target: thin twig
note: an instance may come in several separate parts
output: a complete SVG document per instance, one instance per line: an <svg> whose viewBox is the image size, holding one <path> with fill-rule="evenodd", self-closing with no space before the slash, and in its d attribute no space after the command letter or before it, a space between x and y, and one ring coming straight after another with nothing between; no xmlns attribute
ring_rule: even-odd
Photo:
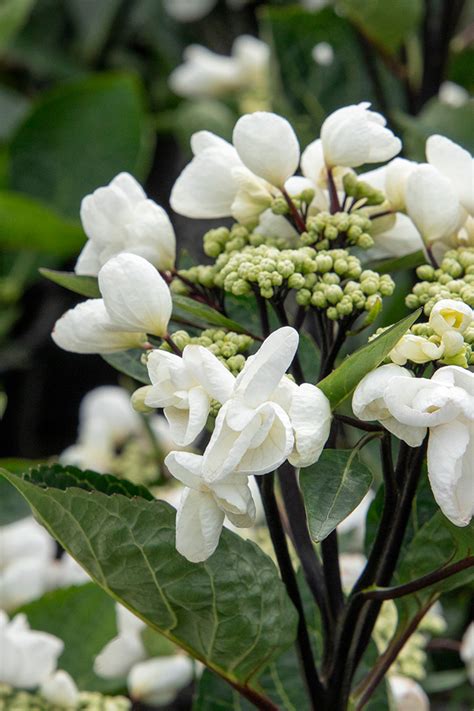
<svg viewBox="0 0 474 711"><path fill-rule="evenodd" d="M312 707L315 711L323 701L325 692L317 671L305 618L303 604L291 560L283 527L281 521L274 492L274 474L268 474L261 477L255 477L260 490L270 536L272 541L281 575L282 580L287 590L288 594L298 613L297 647L302 671L305 679Z"/></svg>
<svg viewBox="0 0 474 711"><path fill-rule="evenodd" d="M293 201L287 192L283 187L282 189L282 193L285 199L290 210L290 213L293 219L294 224L298 232L301 234L306 231L306 225L303 218L298 211Z"/></svg>

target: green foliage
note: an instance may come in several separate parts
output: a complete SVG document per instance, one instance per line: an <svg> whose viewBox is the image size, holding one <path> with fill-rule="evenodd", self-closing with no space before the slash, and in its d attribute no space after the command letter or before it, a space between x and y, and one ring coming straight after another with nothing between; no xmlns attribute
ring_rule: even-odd
<svg viewBox="0 0 474 711"><path fill-rule="evenodd" d="M22 607L20 611L25 613L32 629L48 632L62 639L65 645L64 650L58 661L58 667L70 673L79 689L86 691L99 691L104 693L118 691L124 685L118 680L107 680L99 678L93 671L93 663L96 656L109 641L117 634L115 606L112 599L93 583L49 592L39 599Z"/></svg>
<svg viewBox="0 0 474 711"><path fill-rule="evenodd" d="M237 333L247 333L247 329L235 321L229 318L207 305L196 301L188 297L176 294L173 294L173 318L178 320L182 319L189 320L190 316L194 323L196 320L206 325L212 325L219 326Z"/></svg>
<svg viewBox="0 0 474 711"><path fill-rule="evenodd" d="M80 275L70 272L59 271L45 268L40 268L41 275L59 285L73 292L89 298L95 298L101 296L96 277Z"/></svg>
<svg viewBox="0 0 474 711"><path fill-rule="evenodd" d="M337 450L325 449L318 462L300 471L300 483L305 503L309 527L311 536L315 542L321 542L336 528L338 524L350 514L362 500L370 488L372 481L372 475L370 471L360 460L358 456L358 450Z"/></svg>
<svg viewBox="0 0 474 711"><path fill-rule="evenodd" d="M346 0L340 0L340 5L350 19L364 36L383 49L392 53L399 49L400 45L416 31L422 17L423 7L422 0L392 0L388 3L384 0Z"/></svg>
<svg viewBox="0 0 474 711"><path fill-rule="evenodd" d="M320 382L318 386L325 394L330 401L333 409L337 407L354 389L363 377L381 363L399 340L416 320L422 310L418 310L401 320L346 358L338 368Z"/></svg>
<svg viewBox="0 0 474 711"><path fill-rule="evenodd" d="M17 32L26 21L36 1L37 0L2 0L0 7L0 51L4 49Z"/></svg>
<svg viewBox="0 0 474 711"><path fill-rule="evenodd" d="M150 138L143 110L140 88L135 79L127 74L103 74L74 81L43 95L14 136L10 149L10 179L12 188L45 202L66 216L77 217L82 197L108 182L121 170L143 175L143 149L149 146Z"/></svg>
<svg viewBox="0 0 474 711"><path fill-rule="evenodd" d="M130 349L130 350L114 353L107 354L102 356L107 363L120 372L146 385L150 384L147 368L140 359L144 352L140 349Z"/></svg>
<svg viewBox="0 0 474 711"><path fill-rule="evenodd" d="M20 193L5 191L0 191L0 243L3 248L14 250L22 249L43 252L65 258L76 254L84 243L84 234L79 224L59 215L56 210L45 205L36 199Z"/></svg>
<svg viewBox="0 0 474 711"><path fill-rule="evenodd" d="M474 139L472 128L474 117L474 102L470 101L463 105L454 107L441 102L436 97L427 103L415 118L398 111L395 117L403 132L403 140L406 157L414 160L425 161L425 142L430 135L439 134L447 137L461 145L472 153L474 149Z"/></svg>
<svg viewBox="0 0 474 711"><path fill-rule="evenodd" d="M24 495L40 520L65 548L110 595L123 604L159 632L220 674L242 685L250 683L267 663L291 644L295 638L296 617L273 563L257 546L227 531L223 534L218 550L203 564L191 564L176 552L174 523L175 511L166 503L130 495L121 481L108 477L105 489L113 492L121 490L127 495L109 494L94 489L100 485L101 475L56 467L50 473L44 469L23 479L4 471L4 475Z"/></svg>

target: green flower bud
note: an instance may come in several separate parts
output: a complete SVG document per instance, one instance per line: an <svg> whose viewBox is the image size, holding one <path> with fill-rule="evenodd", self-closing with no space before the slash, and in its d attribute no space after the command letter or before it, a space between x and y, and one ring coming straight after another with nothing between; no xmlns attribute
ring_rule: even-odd
<svg viewBox="0 0 474 711"><path fill-rule="evenodd" d="M283 196L280 196L273 198L270 208L272 212L276 215L285 215L289 213L289 207L284 197Z"/></svg>
<svg viewBox="0 0 474 711"><path fill-rule="evenodd" d="M333 304L337 304L343 297L343 292L340 286L334 284L328 286L325 294L327 299L329 303Z"/></svg>
<svg viewBox="0 0 474 711"><path fill-rule="evenodd" d="M338 312L336 307L332 306L326 310L326 313L327 317L331 320L338 320L339 316Z"/></svg>
<svg viewBox="0 0 474 711"><path fill-rule="evenodd" d="M316 269L323 274L330 271L333 267L333 260L330 255L324 254L318 254L315 260L316 264Z"/></svg>
<svg viewBox="0 0 474 711"><path fill-rule="evenodd" d="M296 272L289 277L288 282L288 287L294 289L300 289L304 287L305 285L305 277L301 274Z"/></svg>
<svg viewBox="0 0 474 711"><path fill-rule="evenodd" d="M435 277L435 269L430 265L425 264L420 266L416 268L416 273L419 279L427 281L432 281Z"/></svg>
<svg viewBox="0 0 474 711"><path fill-rule="evenodd" d="M374 246L374 241L370 234L369 234L365 232L360 235L360 236L357 241L357 246L362 249L368 249Z"/></svg>
<svg viewBox="0 0 474 711"><path fill-rule="evenodd" d="M320 289L312 292L311 299L311 304L317 308L327 308L327 300L324 293Z"/></svg>
<svg viewBox="0 0 474 711"><path fill-rule="evenodd" d="M308 306L310 303L312 295L311 291L308 289L304 288L297 291L296 296L296 302L301 306Z"/></svg>

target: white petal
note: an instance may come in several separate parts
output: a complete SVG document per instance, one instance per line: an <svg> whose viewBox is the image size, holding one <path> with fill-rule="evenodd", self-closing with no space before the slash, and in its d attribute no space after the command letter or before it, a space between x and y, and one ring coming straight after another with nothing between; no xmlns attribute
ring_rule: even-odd
<svg viewBox="0 0 474 711"><path fill-rule="evenodd" d="M40 695L53 706L66 707L74 707L77 703L79 695L78 689L71 676L66 671L58 670L42 682L39 691Z"/></svg>
<svg viewBox="0 0 474 711"><path fill-rule="evenodd" d="M210 557L217 547L222 529L224 518L224 514L217 505L212 494L188 489L184 491L176 517L176 547L178 552L191 562L201 562Z"/></svg>
<svg viewBox="0 0 474 711"><path fill-rule="evenodd" d="M375 245L366 252L367 259L383 259L389 257L401 257L422 250L424 245L420 234L409 217L397 211L394 223L386 229L380 232L374 230L373 237ZM379 218L373 222L375 228L378 226Z"/></svg>
<svg viewBox="0 0 474 711"><path fill-rule="evenodd" d="M403 424L418 427L433 427L449 422L457 417L462 411L462 403L464 392L456 388L448 388L424 378L407 379L396 376L389 381L384 392L384 399L390 414Z"/></svg>
<svg viewBox="0 0 474 711"><path fill-rule="evenodd" d="M183 359L186 365L191 371L206 393L212 398L223 404L230 397L234 387L235 379L228 369L207 349L201 346L189 345L184 348L183 355Z"/></svg>
<svg viewBox="0 0 474 711"><path fill-rule="evenodd" d="M393 209L397 210L401 210L405 209L406 199L406 185L409 177L417 165L415 162L400 158L396 158L387 164L385 171L385 184L384 188L386 193L387 198L390 202Z"/></svg>
<svg viewBox="0 0 474 711"><path fill-rule="evenodd" d="M139 256L127 253L122 253L108 261L99 272L99 285L107 311L114 325L124 330L150 333L154 335L162 336L166 334L172 308L171 296L168 286L157 270L146 260Z"/></svg>
<svg viewBox="0 0 474 711"><path fill-rule="evenodd" d="M266 237L271 237L287 241L290 240L296 240L298 235L294 227L281 215L275 215L269 208L259 215L259 222L254 231L255 233L264 235Z"/></svg>
<svg viewBox="0 0 474 711"><path fill-rule="evenodd" d="M426 154L428 162L451 181L462 205L470 214L474 214L474 162L472 157L469 152L454 142L447 138L439 135L432 135L427 139L426 146Z"/></svg>
<svg viewBox="0 0 474 711"><path fill-rule="evenodd" d="M103 678L108 679L118 678L126 676L134 664L146 658L146 652L140 637L137 635L119 635L109 642L99 654L94 661L94 670L97 675Z"/></svg>
<svg viewBox="0 0 474 711"><path fill-rule="evenodd" d="M385 404L383 396L385 389L392 378L397 376L409 378L414 377L410 371L393 364L388 364L379 367L367 374L359 383L354 392L352 400L352 408L355 415L360 419L365 421L378 420L382 420L390 414Z"/></svg>
<svg viewBox="0 0 474 711"><path fill-rule="evenodd" d="M242 161L252 172L266 180L273 185L280 187L284 185L285 181L296 171L299 161L299 145L295 133L287 120L275 114L266 112L256 112L242 116L234 127L233 142Z"/></svg>
<svg viewBox="0 0 474 711"><path fill-rule="evenodd" d="M317 139L308 145L303 152L301 158L301 170L304 176L313 182L315 186L319 186L321 179L325 174L325 166L323 148L321 140Z"/></svg>
<svg viewBox="0 0 474 711"><path fill-rule="evenodd" d="M241 431L237 431L229 426L227 419L227 414L234 405L234 401L230 400L222 406L217 416L213 433L203 456L203 465L204 477L209 483L226 478L229 474L235 471L261 425L262 421L258 413L251 413L249 418L246 418L245 423Z"/></svg>
<svg viewBox="0 0 474 711"><path fill-rule="evenodd" d="M133 699L152 706L170 704L175 698L179 691L192 682L194 671L193 663L190 658L183 655L153 658L140 663L134 666L129 675L127 682L130 695Z"/></svg>
<svg viewBox="0 0 474 711"><path fill-rule="evenodd" d="M173 70L169 76L168 81L171 88L178 96L191 97L218 97L231 91L238 89L241 82L241 72L237 61L233 58L215 53L201 45L189 45L184 52L184 63Z"/></svg>
<svg viewBox="0 0 474 711"><path fill-rule="evenodd" d="M309 466L318 460L329 436L331 424L331 409L329 401L319 388L307 382L299 386L293 397L289 414L292 427L294 431L295 441L294 450L288 459L292 465L300 468Z"/></svg>
<svg viewBox="0 0 474 711"><path fill-rule="evenodd" d="M66 312L56 323L52 333L52 338L57 345L65 350L81 354L96 353L110 353L128 349L141 347L145 340L145 333L140 333L116 330L108 314L102 299L91 299L79 304L74 308Z"/></svg>
<svg viewBox="0 0 474 711"><path fill-rule="evenodd" d="M186 446L192 443L197 436L202 432L206 424L209 413L210 405L210 399L204 389L198 386L189 390L186 409L170 406L165 407L164 414L170 426L170 434L175 443L181 446Z"/></svg>
<svg viewBox="0 0 474 711"><path fill-rule="evenodd" d="M442 335L449 330L454 330L463 333L474 319L474 311L469 305L460 300L446 299L442 299L435 303L430 313L429 323L431 327L437 335Z"/></svg>
<svg viewBox="0 0 474 711"><path fill-rule="evenodd" d="M272 409L274 413L271 426L264 440L260 442L261 436L254 442L255 446L248 448L236 468L236 472L259 475L265 474L275 470L289 457L294 445L294 438L292 426L288 416L279 405L271 402L258 409Z"/></svg>
<svg viewBox="0 0 474 711"><path fill-rule="evenodd" d="M452 386L456 386L465 390L467 394L474 398L474 372L458 366L447 366L436 371L431 378L432 382L438 382ZM464 413L469 417L468 412Z"/></svg>
<svg viewBox="0 0 474 711"><path fill-rule="evenodd" d="M406 200L407 212L422 236L425 242L430 243L442 238L451 236L459 227L461 212L457 196L450 181L446 178L433 167L427 164L420 164L411 174L407 181Z"/></svg>
<svg viewBox="0 0 474 711"><path fill-rule="evenodd" d="M142 631L145 629L146 625L140 618L125 607L117 602L114 608L116 608L117 628L120 636L130 637L131 636L139 637Z"/></svg>
<svg viewBox="0 0 474 711"><path fill-rule="evenodd" d="M431 429L428 446L428 474L435 499L446 517L456 526L467 526L474 514L474 423L469 424L455 421Z"/></svg>
<svg viewBox="0 0 474 711"><path fill-rule="evenodd" d="M128 199L130 204L134 205L146 199L146 194L138 181L129 173L125 172L120 172L110 183L110 187L119 188Z"/></svg>
<svg viewBox="0 0 474 711"><path fill-rule="evenodd" d="M193 489L200 490L202 487L202 464L203 456L189 452L173 451L165 458L165 464L173 476L186 486Z"/></svg>
<svg viewBox="0 0 474 711"><path fill-rule="evenodd" d="M102 265L98 248L92 240L87 240L87 241L78 257L74 270L77 275L86 275L95 276L98 274L99 270Z"/></svg>
<svg viewBox="0 0 474 711"><path fill-rule="evenodd" d="M22 605L38 598L47 590L47 564L44 558L35 558L32 554L13 561L0 572L0 607L7 610L14 610Z"/></svg>
<svg viewBox="0 0 474 711"><path fill-rule="evenodd" d="M394 674L389 677L389 684L395 703L395 709L398 711L429 711L430 707L430 703L428 697L421 686L411 678L400 675Z"/></svg>
<svg viewBox="0 0 474 711"><path fill-rule="evenodd" d="M212 485L212 490L220 507L224 510L225 513L246 514L251 510L255 516L255 506L254 506L251 492L246 482L246 477L243 477L244 483L238 483L239 479L236 477L232 477L225 481L216 483Z"/></svg>
<svg viewBox="0 0 474 711"><path fill-rule="evenodd" d="M176 251L176 240L174 230L167 214L163 208L151 200L145 199L135 209L133 213L133 220L124 226L125 235L124 244L122 249L130 253L136 254L150 261L157 269L164 270L172 269L175 263Z"/></svg>
<svg viewBox="0 0 474 711"><path fill-rule="evenodd" d="M267 400L278 384L290 365L298 348L299 338L297 331L290 327L283 327L272 333L263 343L255 355L248 359L236 382L236 392L240 392L247 406L257 406Z"/></svg>
<svg viewBox="0 0 474 711"><path fill-rule="evenodd" d="M238 190L238 184L232 173L233 168L243 165L234 147L223 141L220 145L203 150L197 154L179 176L173 187L170 198L170 203L173 210L178 213L193 218L211 218L226 217L231 215L231 207Z"/></svg>

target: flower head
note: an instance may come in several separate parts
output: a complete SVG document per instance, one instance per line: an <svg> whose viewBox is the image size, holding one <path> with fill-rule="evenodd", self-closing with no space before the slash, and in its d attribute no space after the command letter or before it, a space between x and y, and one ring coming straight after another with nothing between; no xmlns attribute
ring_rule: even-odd
<svg viewBox="0 0 474 711"><path fill-rule="evenodd" d="M96 275L108 259L124 251L142 256L160 269L165 270L174 267L176 246L174 231L166 212L152 200L148 199L138 182L129 173L119 173L108 186L99 188L82 200L81 207L81 218L88 240L79 257L75 267L76 274L85 275Z"/></svg>
<svg viewBox="0 0 474 711"><path fill-rule="evenodd" d="M88 299L68 311L56 322L52 335L54 342L65 350L81 353L108 353L143 346L147 333L162 337L166 335L172 309L172 303L169 289L162 277L152 264L142 257L127 253L121 253L107 262L99 271L99 286L103 299Z"/></svg>
<svg viewBox="0 0 474 711"><path fill-rule="evenodd" d="M352 105L339 109L328 116L321 127L321 141L326 165L331 168L336 166L357 167L364 164L382 162L392 158L401 150L401 142L390 130L385 127L386 121L382 115L368 110L370 103L364 102L357 105Z"/></svg>

